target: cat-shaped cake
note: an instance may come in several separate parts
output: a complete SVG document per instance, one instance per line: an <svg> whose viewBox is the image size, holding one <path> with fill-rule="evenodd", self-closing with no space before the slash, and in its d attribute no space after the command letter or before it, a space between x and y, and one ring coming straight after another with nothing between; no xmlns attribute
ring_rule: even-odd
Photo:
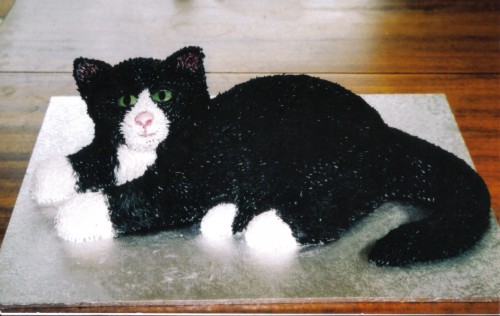
<svg viewBox="0 0 500 316"><path fill-rule="evenodd" d="M95 124L95 137L92 143L75 154L46 162L35 172L33 196L40 205L57 205L56 228L60 237L74 242L179 228L199 223L213 213L223 214L215 222L227 222L232 233L249 233L255 219L264 217L290 236L283 244L302 245L333 242L358 221L387 201L400 201L430 210L427 218L397 227L375 243L368 259L378 265L403 265L457 256L474 245L488 228L490 217L490 195L481 177L462 160L434 145L386 125L378 113L361 98L337 84L304 75L281 75L252 79L210 99L206 82L202 49L187 46L164 60L136 58L111 66L101 61L79 58L74 62L74 76L82 97ZM271 242L275 238L272 231L266 238Z"/></svg>

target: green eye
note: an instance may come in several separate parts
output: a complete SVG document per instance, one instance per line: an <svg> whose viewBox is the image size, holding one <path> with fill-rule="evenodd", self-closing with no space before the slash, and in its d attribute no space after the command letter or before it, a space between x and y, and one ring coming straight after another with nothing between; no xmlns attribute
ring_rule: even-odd
<svg viewBox="0 0 500 316"><path fill-rule="evenodd" d="M137 97L133 95L123 95L125 96L121 96L118 100L118 106L123 107L127 107L135 105L137 102Z"/></svg>
<svg viewBox="0 0 500 316"><path fill-rule="evenodd" d="M171 91L167 90L159 90L159 91L153 94L152 97L153 101L158 102L164 102L168 101L172 98L172 94Z"/></svg>

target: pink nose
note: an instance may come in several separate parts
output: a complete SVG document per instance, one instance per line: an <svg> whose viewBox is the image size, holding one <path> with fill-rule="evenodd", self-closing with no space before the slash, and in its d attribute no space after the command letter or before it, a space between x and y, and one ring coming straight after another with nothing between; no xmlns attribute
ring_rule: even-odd
<svg viewBox="0 0 500 316"><path fill-rule="evenodd" d="M152 113L145 111L138 114L135 119L136 124L137 124L143 127L146 127L152 124L154 117Z"/></svg>

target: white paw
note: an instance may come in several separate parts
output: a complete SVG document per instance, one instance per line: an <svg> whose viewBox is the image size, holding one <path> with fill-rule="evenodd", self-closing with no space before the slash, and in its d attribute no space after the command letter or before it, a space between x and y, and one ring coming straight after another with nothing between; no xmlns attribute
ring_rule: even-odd
<svg viewBox="0 0 500 316"><path fill-rule="evenodd" d="M220 204L212 208L211 208L203 218L201 222L200 230L203 237L212 240L219 240L228 238L232 236L232 226L233 220L236 215L237 210L235 204Z"/></svg>
<svg viewBox="0 0 500 316"><path fill-rule="evenodd" d="M76 193L76 186L77 178L71 165L66 157L59 157L46 160L40 163L34 173L32 181L31 194L36 203L42 206L54 206L66 200Z"/></svg>
<svg viewBox="0 0 500 316"><path fill-rule="evenodd" d="M58 235L65 240L75 242L82 242L113 238L115 234L112 223L109 216L109 212L105 197L102 193L96 192L90 192L76 195L61 206L55 219L55 227Z"/></svg>
<svg viewBox="0 0 500 316"><path fill-rule="evenodd" d="M259 215L252 219L246 229L244 234L247 245L254 250L260 252L277 254L297 251L299 245L293 236L290 227L277 215L276 210L270 210Z"/></svg>

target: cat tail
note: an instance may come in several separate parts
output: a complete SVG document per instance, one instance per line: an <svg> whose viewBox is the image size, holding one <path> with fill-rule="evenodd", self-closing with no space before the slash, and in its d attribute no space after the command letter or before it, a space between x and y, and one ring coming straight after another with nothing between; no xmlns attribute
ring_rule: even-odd
<svg viewBox="0 0 500 316"><path fill-rule="evenodd" d="M430 210L430 216L419 221L405 224L391 231L384 237L376 242L369 255L369 260L378 265L402 266L418 262L423 262L439 260L457 256L470 249L477 243L488 229L491 217L490 200L490 194L482 178L469 166L462 160L440 149L436 158L435 149L430 151L434 153L432 160L437 166L432 173L419 184L429 189L415 193L412 200ZM412 181L419 181L414 177Z"/></svg>

